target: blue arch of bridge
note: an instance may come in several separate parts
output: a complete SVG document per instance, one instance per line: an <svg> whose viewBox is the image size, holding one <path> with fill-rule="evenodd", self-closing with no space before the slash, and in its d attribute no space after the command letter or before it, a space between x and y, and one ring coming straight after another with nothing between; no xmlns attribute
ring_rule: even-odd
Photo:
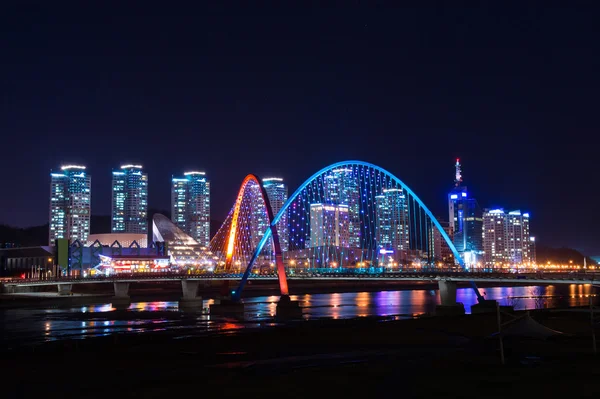
<svg viewBox="0 0 600 399"><path fill-rule="evenodd" d="M416 194L405 184L398 178L386 170L376 165L362 161L353 160L349 161L344 161L332 164L318 171L309 178L291 195L275 217L273 218L270 226L266 231L254 252L241 280L238 289L232 293L232 298L239 301L243 289L246 283L256 259L271 235L277 224L289 207L302 191L314 180L328 171L344 166L362 166L376 170L386 175L392 179L398 184L416 201L433 223L451 250L455 258L461 267L466 270L466 266L462 258L448 235L437 220L432 213ZM480 301L484 300L474 282L470 283Z"/></svg>

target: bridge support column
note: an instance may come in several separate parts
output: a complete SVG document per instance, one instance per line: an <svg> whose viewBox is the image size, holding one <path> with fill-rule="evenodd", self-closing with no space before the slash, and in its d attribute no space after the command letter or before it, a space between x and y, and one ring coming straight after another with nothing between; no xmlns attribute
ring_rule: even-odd
<svg viewBox="0 0 600 399"><path fill-rule="evenodd" d="M196 311L202 309L203 299L197 295L198 288L201 282L200 280L191 280L185 279L181 281L182 285L182 291L183 295L179 302L179 308L182 310L189 310Z"/></svg>
<svg viewBox="0 0 600 399"><path fill-rule="evenodd" d="M439 284L439 288L441 303L441 305L436 306L436 314L442 316L459 315L463 315L465 312L463 304L456 302L457 285L455 281L441 280L437 283Z"/></svg>
<svg viewBox="0 0 600 399"><path fill-rule="evenodd" d="M72 284L58 284L57 287L58 291L58 295L63 296L67 296L72 294Z"/></svg>
<svg viewBox="0 0 600 399"><path fill-rule="evenodd" d="M130 282L114 282L113 285L115 294L112 299L112 304L116 309L124 308L128 307L131 301L128 293Z"/></svg>
<svg viewBox="0 0 600 399"><path fill-rule="evenodd" d="M296 319L302 318L302 309L300 306L299 301L291 301L289 295L282 295L277 305L276 310L276 317L283 320Z"/></svg>
<svg viewBox="0 0 600 399"><path fill-rule="evenodd" d="M128 295L129 286L130 282L114 282L114 290L115 294L114 297L117 298L125 298L129 299L129 293Z"/></svg>

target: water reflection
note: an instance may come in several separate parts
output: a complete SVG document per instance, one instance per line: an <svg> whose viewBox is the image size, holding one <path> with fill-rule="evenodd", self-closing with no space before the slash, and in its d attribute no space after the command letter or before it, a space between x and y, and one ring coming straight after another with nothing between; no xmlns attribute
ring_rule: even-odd
<svg viewBox="0 0 600 399"><path fill-rule="evenodd" d="M242 321L206 313L205 309L215 302L211 299L205 300L201 309L196 312L180 312L178 301L133 302L117 312L111 303L71 308L17 309L1 310L4 323L5 340L4 345L10 345L14 342L28 343L37 341L80 338L125 333L137 333L149 331L172 331L179 337L212 332L230 333L248 327L262 327L272 325L279 296L264 296L245 299L245 314ZM293 295L290 299L301 302L305 319L366 317L371 316L385 316L397 319L433 312L440 300L438 291L426 290L392 291ZM500 304L513 306L517 309L531 309L545 307L583 306L588 304L593 291L592 285L574 285L537 286L517 287L497 287L481 289L487 299L498 300ZM471 306L478 301L472 288L457 289L457 301L464 303L466 312L470 313Z"/></svg>

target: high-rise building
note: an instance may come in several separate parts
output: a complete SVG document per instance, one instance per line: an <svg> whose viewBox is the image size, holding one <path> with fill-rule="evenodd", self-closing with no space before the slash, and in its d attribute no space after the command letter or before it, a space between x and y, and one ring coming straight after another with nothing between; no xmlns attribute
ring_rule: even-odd
<svg viewBox="0 0 600 399"><path fill-rule="evenodd" d="M528 264L532 262L531 251L531 240L529 230L529 215L518 210L505 213L503 209L485 210L483 217L484 221L484 230L482 236L484 244L484 259L486 267L496 267Z"/></svg>
<svg viewBox="0 0 600 399"><path fill-rule="evenodd" d="M505 233L506 215L503 209L496 209L492 210L486 210L483 215L483 229L482 236L484 247L484 263L487 268L497 268L502 266L506 260L506 253L505 246L506 246Z"/></svg>
<svg viewBox="0 0 600 399"><path fill-rule="evenodd" d="M248 199L250 202L248 213L250 218L249 223L250 232L250 237L252 244L252 248L256 248L258 245L269 225L268 217L265 206L260 187L257 183L251 182L246 188L246 195L250 197ZM266 255L272 252L272 241L269 240L263 247L263 254Z"/></svg>
<svg viewBox="0 0 600 399"><path fill-rule="evenodd" d="M506 238L506 260L512 264L522 264L530 262L530 255L529 251L530 247L529 220L529 214L518 210L514 211L511 211L507 214L505 232Z"/></svg>
<svg viewBox="0 0 600 399"><path fill-rule="evenodd" d="M273 213L273 218L277 215L287 200L288 198L288 189L282 178L271 177L269 178L264 178L262 181L263 186L267 194ZM287 251L289 246L289 236L288 215L285 211L277 225L277 230L282 251Z"/></svg>
<svg viewBox="0 0 600 399"><path fill-rule="evenodd" d="M337 247L348 248L350 236L349 225L349 207L346 205L333 205L316 203L310 205L310 247L334 246Z"/></svg>
<svg viewBox="0 0 600 399"><path fill-rule="evenodd" d="M348 246L351 248L361 248L360 197L360 187L357 172L351 168L341 168L332 170L331 174L325 176L323 182L324 187L325 203L329 205L347 205L349 214L349 235Z"/></svg>
<svg viewBox="0 0 600 399"><path fill-rule="evenodd" d="M382 194L375 197L376 203L376 241L379 249L390 250L396 252L410 250L408 201L403 189L393 188L388 189L384 189Z"/></svg>
<svg viewBox="0 0 600 399"><path fill-rule="evenodd" d="M121 166L120 170L112 172L112 227L111 229L113 233L147 233L148 229L147 213L148 211L148 175L142 171L142 166L129 164Z"/></svg>
<svg viewBox="0 0 600 399"><path fill-rule="evenodd" d="M453 262L454 258L449 246L436 226L431 226L429 236L429 256L432 262L437 263L448 263ZM438 221L448 236L452 239L449 223L445 221L438 219Z"/></svg>
<svg viewBox="0 0 600 399"><path fill-rule="evenodd" d="M534 266L537 262L536 249L535 238L534 236L530 236L529 255L530 263Z"/></svg>
<svg viewBox="0 0 600 399"><path fill-rule="evenodd" d="M482 211L475 199L470 197L466 186L462 186L461 166L458 158L455 165L455 186L448 195L448 202L450 229L451 235L453 238L453 243L466 262L474 259L481 254L483 250L482 235L483 224Z"/></svg>
<svg viewBox="0 0 600 399"><path fill-rule="evenodd" d="M193 171L185 172L183 178L172 178L171 200L172 206L172 222L177 225L180 229L193 238L201 245L207 247L210 241L210 182L205 176L205 172Z"/></svg>
<svg viewBox="0 0 600 399"><path fill-rule="evenodd" d="M91 176L85 172L85 166L75 165L68 165L61 167L61 173L51 173L49 229L49 245L55 245L55 240L61 238L65 238L73 241L78 240L85 244L90 231L91 201Z"/></svg>

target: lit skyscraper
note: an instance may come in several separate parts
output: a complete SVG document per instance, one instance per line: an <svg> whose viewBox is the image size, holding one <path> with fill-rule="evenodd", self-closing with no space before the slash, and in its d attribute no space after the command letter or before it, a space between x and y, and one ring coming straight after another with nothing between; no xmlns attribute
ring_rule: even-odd
<svg viewBox="0 0 600 399"><path fill-rule="evenodd" d="M531 240L529 230L529 213L523 213L519 210L513 211L506 213L501 209L487 210L484 214L484 230L483 234L484 250L484 258L486 266L490 267L494 266L498 267L500 264L511 265L521 265L534 261L531 251Z"/></svg>
<svg viewBox="0 0 600 399"><path fill-rule="evenodd" d="M249 208L250 222L249 224L250 228L250 235L253 249L257 247L265 232L269 226L268 217L260 188L257 184L251 183L246 189L249 194L251 204ZM263 254L269 253L273 250L272 241L269 240L263 248Z"/></svg>
<svg viewBox="0 0 600 399"><path fill-rule="evenodd" d="M84 166L74 165L61 166L61 173L51 173L49 236L49 245L55 245L55 240L61 238L66 238L72 241L78 240L85 244L90 231L91 201L91 176L86 173Z"/></svg>
<svg viewBox="0 0 600 399"><path fill-rule="evenodd" d="M530 253L530 248L529 219L529 213L523 213L519 210L508 212L506 220L505 234L506 236L506 260L513 264L521 264L531 262Z"/></svg>
<svg viewBox="0 0 600 399"><path fill-rule="evenodd" d="M409 218L408 205L405 194L402 189L391 188L383 190L383 194L376 196L376 235L377 245L380 249L391 250L395 252L402 251L410 249L409 242Z"/></svg>
<svg viewBox="0 0 600 399"><path fill-rule="evenodd" d="M339 247L348 248L350 235L349 226L349 209L347 205L326 205L318 203L310 205L310 247L332 246Z"/></svg>
<svg viewBox="0 0 600 399"><path fill-rule="evenodd" d="M148 229L147 213L148 209L148 175L142 172L142 166L138 165L122 165L119 171L113 171L112 184L112 227L111 229L113 233L147 233Z"/></svg>
<svg viewBox="0 0 600 399"><path fill-rule="evenodd" d="M485 266L490 268L499 267L506 261L506 241L505 237L506 213L501 209L496 209L494 210L486 210L483 215L483 231L482 235L484 248L484 260Z"/></svg>
<svg viewBox="0 0 600 399"><path fill-rule="evenodd" d="M361 242L360 207L360 190L358 177L353 169L346 168L332 170L331 174L325 176L323 181L325 198L325 203L331 205L347 205L348 209L349 229L349 235L348 246L351 248L361 248Z"/></svg>
<svg viewBox="0 0 600 399"><path fill-rule="evenodd" d="M448 202L450 231L453 238L453 242L458 252L462 254L466 263L468 263L482 253L483 249L482 236L483 222L481 209L475 199L468 196L467 186L462 186L461 166L457 158L455 166L455 186L448 195Z"/></svg>
<svg viewBox="0 0 600 399"><path fill-rule="evenodd" d="M192 171L184 173L184 178L173 178L171 195L172 203L172 220L178 227L197 241L203 246L208 247L210 240L210 182L206 178L204 172Z"/></svg>
<svg viewBox="0 0 600 399"><path fill-rule="evenodd" d="M275 217L288 199L288 189L282 178L276 178L264 178L262 181L263 186L267 194L273 213L273 217ZM287 212L285 212L277 225L277 230L282 251L287 251L289 246L288 216Z"/></svg>

